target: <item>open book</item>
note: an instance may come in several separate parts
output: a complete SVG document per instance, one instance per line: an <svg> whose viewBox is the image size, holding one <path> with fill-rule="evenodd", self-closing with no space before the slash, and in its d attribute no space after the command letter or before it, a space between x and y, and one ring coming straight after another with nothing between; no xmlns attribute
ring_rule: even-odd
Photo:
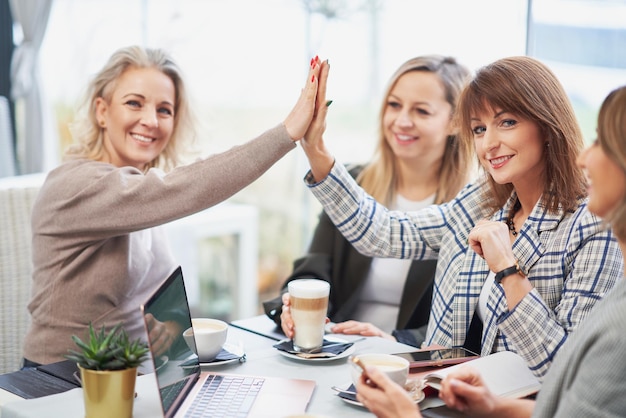
<svg viewBox="0 0 626 418"><path fill-rule="evenodd" d="M439 390L441 382L447 375L462 367L472 366L479 371L486 385L492 393L500 396L514 398L520 398L528 396L537 392L540 388L541 384L537 378L532 374L523 358L514 352L508 351L502 351L490 355L445 368L426 374L423 378L425 384Z"/></svg>

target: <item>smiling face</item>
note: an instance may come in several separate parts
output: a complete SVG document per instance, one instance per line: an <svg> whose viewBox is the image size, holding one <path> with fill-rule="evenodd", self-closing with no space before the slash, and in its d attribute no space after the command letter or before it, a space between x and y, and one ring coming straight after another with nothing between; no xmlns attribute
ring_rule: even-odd
<svg viewBox="0 0 626 418"><path fill-rule="evenodd" d="M174 107L176 92L174 84L170 78L162 72L153 68L129 68L116 80L112 91L108 93L106 98L99 97L96 102L96 116L103 130L103 142L106 153L104 160L118 167L131 166L142 170L162 152L170 140L174 126Z"/></svg>
<svg viewBox="0 0 626 418"><path fill-rule="evenodd" d="M384 137L397 158L406 160L427 158L440 159L443 155L445 149L447 136L451 134L451 105L446 101L444 87L436 74L424 71L410 71L400 77L390 92L382 118Z"/></svg>
<svg viewBox="0 0 626 418"><path fill-rule="evenodd" d="M512 183L517 190L525 185L542 187L545 168L544 152L546 144L536 123L500 110L495 111L487 107L484 112L471 118L471 128L477 154L482 165L498 184Z"/></svg>
<svg viewBox="0 0 626 418"><path fill-rule="evenodd" d="M607 155L598 141L596 141L581 153L577 160L578 165L585 171L588 184L587 188L589 201L588 206L589 211L603 218L607 218L608 215L621 204L626 194L626 175L622 169L610 158Z"/></svg>

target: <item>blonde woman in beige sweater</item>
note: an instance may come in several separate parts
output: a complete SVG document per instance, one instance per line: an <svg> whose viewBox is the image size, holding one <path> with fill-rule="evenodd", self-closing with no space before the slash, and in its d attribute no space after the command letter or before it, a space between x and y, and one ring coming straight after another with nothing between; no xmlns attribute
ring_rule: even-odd
<svg viewBox="0 0 626 418"><path fill-rule="evenodd" d="M285 154L292 150L307 130L313 116L318 87L324 89L329 65L316 58L312 59L306 83L295 106L284 121L247 143L188 165L180 165L181 148L193 135L193 122L186 89L180 70L167 54L160 50L129 47L116 51L89 85L84 108L86 112L73 131L76 142L68 151L65 162L49 174L34 205L32 217L34 270L32 299L29 306L32 321L25 340L24 366L29 367L62 360L72 344L71 335L83 336L89 324L112 326L122 321L132 338L144 337L144 329L139 307L177 265L169 251L165 235L159 226L220 203L254 181ZM179 331L173 322L156 324L153 330L165 344Z"/></svg>

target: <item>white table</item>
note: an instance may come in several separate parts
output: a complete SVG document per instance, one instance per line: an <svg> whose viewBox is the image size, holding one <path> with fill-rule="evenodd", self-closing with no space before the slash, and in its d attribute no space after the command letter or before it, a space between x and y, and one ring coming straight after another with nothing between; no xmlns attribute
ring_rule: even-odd
<svg viewBox="0 0 626 418"><path fill-rule="evenodd" d="M317 385L307 412L327 417L356 417L373 416L366 409L348 404L337 397L331 386L350 384L350 366L345 358L332 361L315 363L293 360L282 355L272 346L276 341L230 326L227 341L232 344L242 343L246 353L247 362L243 363L233 363L209 369L217 372L269 376L299 378L315 380ZM6 403L0 409L2 418L58 417L69 418L84 418L82 389L75 389L64 393L31 400L16 400L4 391L0 391L0 402L4 399ZM137 397L134 404L134 418L151 418L161 416L156 385L153 375L139 376L137 383ZM413 347L376 337L370 337L355 343L355 354L370 352L390 353L410 351ZM339 336L345 339L355 339L351 336Z"/></svg>

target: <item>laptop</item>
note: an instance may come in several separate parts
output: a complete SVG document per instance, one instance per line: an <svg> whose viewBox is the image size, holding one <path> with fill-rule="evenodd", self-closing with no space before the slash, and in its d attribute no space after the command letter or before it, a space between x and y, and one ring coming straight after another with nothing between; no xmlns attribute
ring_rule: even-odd
<svg viewBox="0 0 626 418"><path fill-rule="evenodd" d="M165 352L158 351L158 341L148 341L157 382L164 417L184 417L273 418L292 415L303 414L308 406L316 385L314 381L309 380L263 376L255 376L201 371L199 359L183 340L182 334L173 342ZM180 324L183 331L191 326L191 316L181 267L177 267L141 308L147 335L149 329L146 315L151 314L159 321L174 320Z"/></svg>

